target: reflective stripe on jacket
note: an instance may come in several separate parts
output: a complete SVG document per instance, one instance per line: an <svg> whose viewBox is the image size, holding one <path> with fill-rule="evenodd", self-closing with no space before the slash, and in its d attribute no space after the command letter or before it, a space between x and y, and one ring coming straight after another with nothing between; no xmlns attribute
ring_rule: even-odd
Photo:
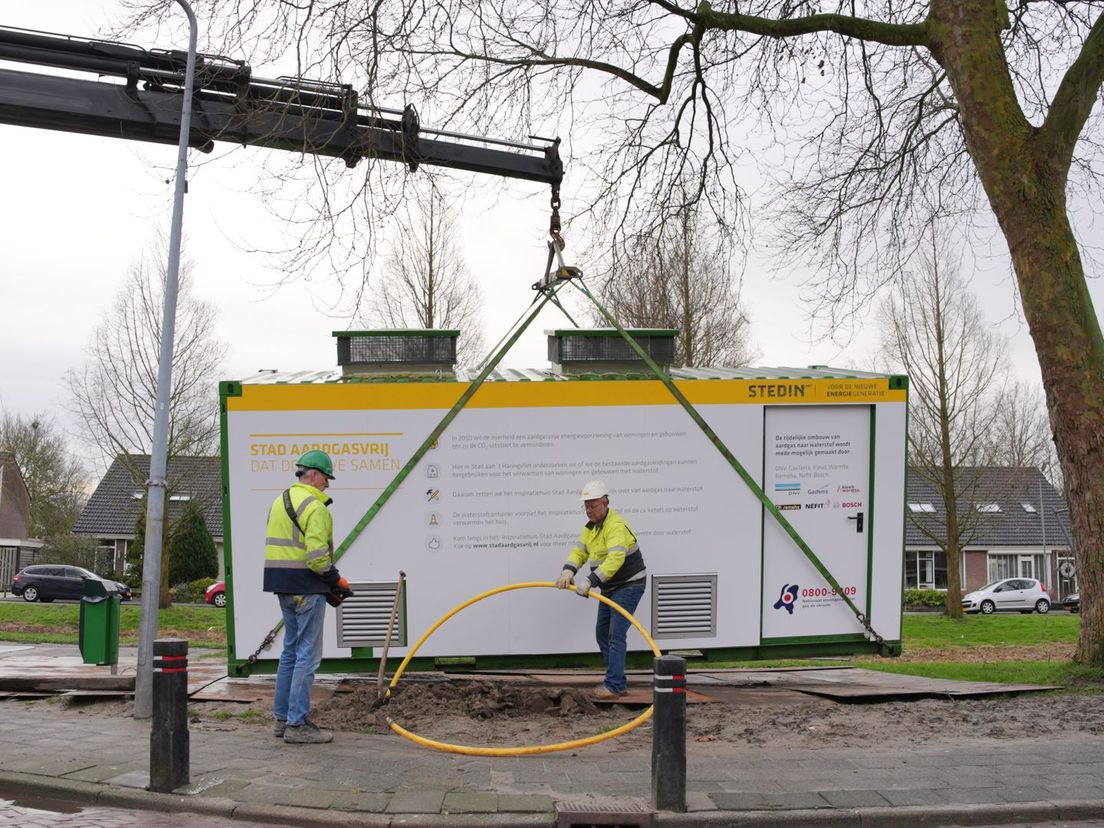
<svg viewBox="0 0 1104 828"><path fill-rule="evenodd" d="M305 483L295 483L289 489L291 504L303 533L293 523L286 510L282 492L272 503L268 518L265 542L265 558L263 588L266 592L297 594L327 593L338 576L333 564L333 525L332 516L327 507L333 501L316 488Z"/></svg>
<svg viewBox="0 0 1104 828"><path fill-rule="evenodd" d="M579 539L569 555L564 567L575 573L588 559L591 564L590 579L592 586L601 588L606 592L646 576L645 564L634 534L624 519L614 510L610 509L599 527L589 521L584 527Z"/></svg>

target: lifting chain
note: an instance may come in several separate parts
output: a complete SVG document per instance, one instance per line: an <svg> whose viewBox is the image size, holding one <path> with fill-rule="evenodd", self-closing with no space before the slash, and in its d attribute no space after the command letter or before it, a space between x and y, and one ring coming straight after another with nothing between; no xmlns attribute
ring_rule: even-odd
<svg viewBox="0 0 1104 828"><path fill-rule="evenodd" d="M282 619L276 626L269 631L258 647L247 659L247 664L252 665L256 663L261 652L270 648L283 625ZM238 672L243 672L243 670L239 665Z"/></svg>
<svg viewBox="0 0 1104 828"><path fill-rule="evenodd" d="M561 233L561 222L559 211L561 203L558 183L552 185L552 192L550 202L552 212L550 219L549 234L562 251L566 246L565 241Z"/></svg>

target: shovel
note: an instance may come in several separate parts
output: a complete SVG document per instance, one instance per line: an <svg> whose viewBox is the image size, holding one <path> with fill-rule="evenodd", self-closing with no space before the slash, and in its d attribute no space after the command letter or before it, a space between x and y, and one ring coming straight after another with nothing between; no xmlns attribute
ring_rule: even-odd
<svg viewBox="0 0 1104 828"><path fill-rule="evenodd" d="M375 710L382 706L387 701L387 692L384 686L386 663L390 642L397 619L405 578L405 572L400 570L395 596L381 655L377 681L377 698L370 709Z"/></svg>

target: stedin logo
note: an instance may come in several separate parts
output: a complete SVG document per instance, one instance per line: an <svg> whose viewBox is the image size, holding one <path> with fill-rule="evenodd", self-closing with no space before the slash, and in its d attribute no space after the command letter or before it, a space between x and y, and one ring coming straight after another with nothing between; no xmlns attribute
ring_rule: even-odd
<svg viewBox="0 0 1104 828"><path fill-rule="evenodd" d="M778 599L773 606L774 609L784 609L792 616L799 590L798 584L785 584L782 588Z"/></svg>

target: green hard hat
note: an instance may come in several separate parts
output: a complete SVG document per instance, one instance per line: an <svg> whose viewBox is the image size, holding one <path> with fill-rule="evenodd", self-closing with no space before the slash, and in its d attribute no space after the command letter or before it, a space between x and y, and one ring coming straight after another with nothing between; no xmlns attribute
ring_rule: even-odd
<svg viewBox="0 0 1104 828"><path fill-rule="evenodd" d="M313 469L317 470L326 476L329 480L334 480L333 469L332 463L330 457L324 452L320 450L310 450L303 454L299 459L296 464L299 470Z"/></svg>

